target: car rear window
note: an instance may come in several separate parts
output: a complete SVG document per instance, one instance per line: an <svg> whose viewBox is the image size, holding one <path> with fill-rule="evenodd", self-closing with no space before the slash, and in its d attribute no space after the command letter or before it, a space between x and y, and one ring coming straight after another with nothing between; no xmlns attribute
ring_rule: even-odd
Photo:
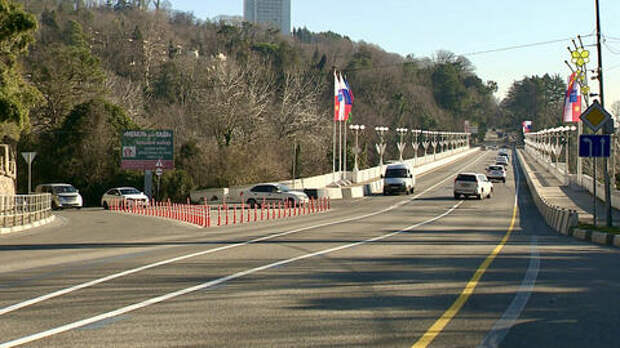
<svg viewBox="0 0 620 348"><path fill-rule="evenodd" d="M475 175L463 174L459 174L457 177L457 181L463 181L476 182L477 180Z"/></svg>
<svg viewBox="0 0 620 348"><path fill-rule="evenodd" d="M490 166L490 169L493 170L502 170L505 169L501 166Z"/></svg>

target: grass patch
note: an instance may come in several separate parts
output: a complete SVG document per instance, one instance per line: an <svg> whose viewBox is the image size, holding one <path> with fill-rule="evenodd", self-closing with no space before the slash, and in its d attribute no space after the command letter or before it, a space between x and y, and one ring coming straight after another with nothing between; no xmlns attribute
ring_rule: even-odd
<svg viewBox="0 0 620 348"><path fill-rule="evenodd" d="M609 227L602 225L597 225L597 227L595 227L591 224L579 223L576 228L587 230L591 230L601 232L605 232L615 234L620 234L620 227Z"/></svg>

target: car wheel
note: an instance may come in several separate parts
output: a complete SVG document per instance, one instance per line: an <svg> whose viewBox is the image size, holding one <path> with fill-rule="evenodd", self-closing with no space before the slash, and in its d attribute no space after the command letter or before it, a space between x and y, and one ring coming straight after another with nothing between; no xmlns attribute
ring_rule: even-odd
<svg viewBox="0 0 620 348"><path fill-rule="evenodd" d="M504 179L503 177L502 182L505 183L506 181L505 177Z"/></svg>
<svg viewBox="0 0 620 348"><path fill-rule="evenodd" d="M491 198L492 196L492 191L490 192L489 193L486 197L487 198Z"/></svg>
<svg viewBox="0 0 620 348"><path fill-rule="evenodd" d="M476 194L476 198L479 200L482 200L483 199L483 195L481 192L480 194Z"/></svg>
<svg viewBox="0 0 620 348"><path fill-rule="evenodd" d="M460 194L456 193L454 193L454 197L455 199L459 199L460 198Z"/></svg>
<svg viewBox="0 0 620 348"><path fill-rule="evenodd" d="M257 202L253 199L249 199L247 202L247 204L248 204L250 208L255 208L257 206Z"/></svg>
<svg viewBox="0 0 620 348"><path fill-rule="evenodd" d="M104 210L108 210L109 209L109 205L108 205L107 201L104 201L103 204L103 208Z"/></svg>

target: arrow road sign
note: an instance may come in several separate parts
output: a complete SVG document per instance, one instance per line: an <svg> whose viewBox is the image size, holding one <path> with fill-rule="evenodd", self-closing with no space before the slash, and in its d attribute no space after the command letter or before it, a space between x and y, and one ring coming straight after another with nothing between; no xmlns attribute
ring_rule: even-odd
<svg viewBox="0 0 620 348"><path fill-rule="evenodd" d="M579 139L579 157L609 157L610 155L611 139L609 135L581 135Z"/></svg>

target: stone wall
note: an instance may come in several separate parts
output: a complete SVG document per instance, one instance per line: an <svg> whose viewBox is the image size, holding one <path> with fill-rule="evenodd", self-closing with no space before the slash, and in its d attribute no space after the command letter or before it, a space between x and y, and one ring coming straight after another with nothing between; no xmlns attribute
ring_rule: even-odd
<svg viewBox="0 0 620 348"><path fill-rule="evenodd" d="M0 175L0 195L14 195L15 193L15 181L10 177L2 175L1 177Z"/></svg>
<svg viewBox="0 0 620 348"><path fill-rule="evenodd" d="M15 160L11 158L9 148L9 146L5 144L0 144L0 195L15 195L16 191L15 189L16 173L17 169Z"/></svg>

